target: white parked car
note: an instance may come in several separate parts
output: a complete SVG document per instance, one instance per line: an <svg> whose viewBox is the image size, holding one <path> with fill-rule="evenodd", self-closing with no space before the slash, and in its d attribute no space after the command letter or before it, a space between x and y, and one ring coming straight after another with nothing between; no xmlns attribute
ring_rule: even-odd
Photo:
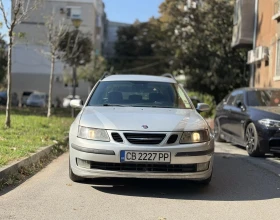
<svg viewBox="0 0 280 220"><path fill-rule="evenodd" d="M175 179L186 179L198 181L207 185L211 180L212 174L214 147L214 136L208 124L199 113L208 110L209 106L203 103L199 103L196 109L183 88L172 78L156 76L132 75L111 75L101 79L93 89L84 105L80 100L71 100L71 106L82 109L71 126L69 136L70 153L69 174L71 179L76 182L82 181L86 178L107 177L142 178Z"/></svg>
<svg viewBox="0 0 280 220"><path fill-rule="evenodd" d="M26 106L33 107L47 107L48 101L48 95L44 93L36 92L33 93L28 97L26 102Z"/></svg>
<svg viewBox="0 0 280 220"><path fill-rule="evenodd" d="M63 99L63 107L66 108L70 107L70 101L73 100L73 95L69 95ZM75 98L76 99L80 99L80 96L76 95Z"/></svg>

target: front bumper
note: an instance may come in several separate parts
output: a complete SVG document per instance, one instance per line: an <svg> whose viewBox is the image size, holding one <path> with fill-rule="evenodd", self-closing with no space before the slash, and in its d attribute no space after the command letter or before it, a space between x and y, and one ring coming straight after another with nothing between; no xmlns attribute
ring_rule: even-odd
<svg viewBox="0 0 280 220"><path fill-rule="evenodd" d="M280 153L280 129L278 128L267 128L263 126L259 125L260 126L256 126L258 134L259 140L259 144L261 152L266 153Z"/></svg>
<svg viewBox="0 0 280 220"><path fill-rule="evenodd" d="M126 178L140 178L163 179L178 179L201 180L207 179L211 176L213 167L214 141L212 138L208 143L190 144L176 144L171 146L143 145L129 145L110 142L101 142L81 139L75 137L71 139L71 136L69 144L70 148L70 165L73 173L78 176L85 178L92 178L107 177L111 178L115 177ZM193 165L210 162L207 170L196 172L168 172L163 171L159 172L147 171L148 172L128 171L124 171L108 170L91 168L87 169L77 165L77 159L81 159L87 161L105 163L120 164L120 152L123 150L136 151L167 152L171 152L171 165Z"/></svg>

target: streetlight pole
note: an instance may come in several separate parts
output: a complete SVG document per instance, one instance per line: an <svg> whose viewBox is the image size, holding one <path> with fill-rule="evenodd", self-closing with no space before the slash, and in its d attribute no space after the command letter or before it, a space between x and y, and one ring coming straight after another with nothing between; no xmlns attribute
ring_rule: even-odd
<svg viewBox="0 0 280 220"><path fill-rule="evenodd" d="M72 67L72 96L74 100L76 96L77 77L77 62L79 62L75 59L74 59L75 61ZM79 28L82 22L82 20L78 18L73 18L72 21L73 26L76 28L77 34L78 36L79 32ZM75 111L73 107L72 109L72 116L74 119L75 115Z"/></svg>

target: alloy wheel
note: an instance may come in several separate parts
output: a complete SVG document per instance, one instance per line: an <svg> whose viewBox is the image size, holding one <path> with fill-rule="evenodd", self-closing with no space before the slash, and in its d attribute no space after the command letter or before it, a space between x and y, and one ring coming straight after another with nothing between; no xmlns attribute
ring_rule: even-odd
<svg viewBox="0 0 280 220"><path fill-rule="evenodd" d="M252 153L254 151L256 143L256 139L254 130L253 130L252 126L249 125L246 130L246 147L248 152Z"/></svg>

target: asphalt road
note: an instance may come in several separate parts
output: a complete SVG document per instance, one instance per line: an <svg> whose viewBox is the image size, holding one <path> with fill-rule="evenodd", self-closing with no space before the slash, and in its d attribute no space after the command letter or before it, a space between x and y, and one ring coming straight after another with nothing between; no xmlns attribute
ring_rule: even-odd
<svg viewBox="0 0 280 220"><path fill-rule="evenodd" d="M0 193L0 219L88 219L137 220L147 219L151 220L166 219L184 220L195 219L213 219L218 220L223 219L280 219L280 165L279 160L270 158L262 159L249 158L244 150L232 146L228 144L217 144L213 180L208 187L202 187L190 182L182 181L105 179L90 180L83 184L72 183L68 178L68 154L64 154L40 172L16 188Z"/></svg>

